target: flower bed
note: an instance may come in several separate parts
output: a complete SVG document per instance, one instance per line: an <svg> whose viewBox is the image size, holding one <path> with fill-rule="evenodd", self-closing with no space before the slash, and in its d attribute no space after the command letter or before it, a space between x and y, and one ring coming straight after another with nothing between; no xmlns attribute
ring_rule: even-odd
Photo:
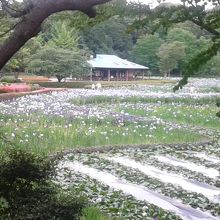
<svg viewBox="0 0 220 220"><path fill-rule="evenodd" d="M30 88L32 87L24 83L20 83L18 84L12 84L4 85L0 85L0 91L3 93L20 92L27 92L33 90Z"/></svg>
<svg viewBox="0 0 220 220"><path fill-rule="evenodd" d="M173 89L167 85L159 86L142 86L123 87L115 89L99 89L95 90L77 89L57 90L49 94L43 94L52 90L46 89L38 91L19 93L9 93L5 95L24 96L14 100L0 101L0 125L8 141L14 142L21 148L43 155L53 155L57 152L70 151L63 159L59 161L57 168L57 176L54 180L63 187L67 187L77 195L86 197L92 203L100 207L102 211L113 217L118 217L124 220L180 219L189 220L201 219L216 220L220 218L220 184L219 179L220 149L218 141L220 134L219 119L214 115L218 109L215 105L215 101L219 94L208 88L203 79L201 83L195 84L194 91L189 86L174 94L169 90ZM209 86L219 86L217 78ZM0 142L0 154L3 146ZM75 149L74 153L70 153L71 149Z"/></svg>
<svg viewBox="0 0 220 220"><path fill-rule="evenodd" d="M206 180L202 171L198 172L193 171L189 168L185 170L178 166L172 165L177 169L170 170L166 163L161 164L154 157L164 154L169 156L172 151L168 145L159 145L146 148L131 148L119 150L115 149L107 153L98 153L96 152L88 154L84 153L66 155L60 162L57 169L58 175L56 181L68 187L79 195L83 195L89 197L91 202L97 205L110 216L117 217L123 216L126 220L152 219L154 217L160 219L183 219L185 220L196 219L199 215L201 219L216 220L220 218L220 189L217 185L218 181L218 177L206 177L211 182L205 184ZM178 149L178 145L172 149L177 149L178 155L183 154L186 163L193 163L195 167L199 160L192 161L191 152L196 153L198 152L207 154L207 158L215 157L214 169L219 173L218 167L216 161L220 163L220 159L217 155L213 153L216 147L212 145L208 144L204 146L196 146L190 145L182 147ZM208 171L211 161L203 164ZM188 154L190 159L185 155L188 149L192 150ZM151 197L147 196L147 193L152 193ZM186 175L187 170L190 175ZM192 178L194 174L197 178ZM142 192L142 196L140 196L139 192ZM172 204L176 207L174 210ZM166 201L168 203L165 207Z"/></svg>

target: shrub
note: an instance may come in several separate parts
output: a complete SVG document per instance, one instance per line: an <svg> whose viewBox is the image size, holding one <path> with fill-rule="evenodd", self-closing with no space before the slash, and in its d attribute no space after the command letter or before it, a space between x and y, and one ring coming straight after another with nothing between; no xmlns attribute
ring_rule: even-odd
<svg viewBox="0 0 220 220"><path fill-rule="evenodd" d="M13 76L5 76L1 78L0 81L0 82L11 83L19 83L23 82L19 79L17 79Z"/></svg>
<svg viewBox="0 0 220 220"><path fill-rule="evenodd" d="M86 86L92 84L89 82L84 81L78 82L41 82L35 81L37 82L32 82L32 83L40 85L41 87L52 88L85 88Z"/></svg>
<svg viewBox="0 0 220 220"><path fill-rule="evenodd" d="M29 84L31 88L32 91L37 90L39 90L41 88L39 84Z"/></svg>
<svg viewBox="0 0 220 220"><path fill-rule="evenodd" d="M27 219L36 220L55 219L64 220L68 219L72 220L76 220L80 218L81 211L85 205L84 201L77 200L71 195L65 194L64 190L58 190L57 186L50 180L54 174L54 163L48 159L39 157L31 153L10 148L0 156L0 219L21 220L29 220Z"/></svg>

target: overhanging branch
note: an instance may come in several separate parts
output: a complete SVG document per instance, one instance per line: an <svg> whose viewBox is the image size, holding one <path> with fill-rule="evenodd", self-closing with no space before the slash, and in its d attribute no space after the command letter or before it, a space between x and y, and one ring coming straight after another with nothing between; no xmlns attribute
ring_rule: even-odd
<svg viewBox="0 0 220 220"><path fill-rule="evenodd" d="M25 5L23 9L19 10L12 8L11 7L7 0L0 0L0 3L2 3L2 6L6 11L9 14L13 17L19 17L23 19L17 24L12 29L8 30L8 33L13 30L11 34L0 47L0 71L4 66L19 49L30 39L35 36L40 31L40 27L42 23L46 18L55 13L63 11L70 10L74 11L76 10L81 11L91 17L94 17L96 14L94 6L105 3L111 0L29 0L27 4Z"/></svg>

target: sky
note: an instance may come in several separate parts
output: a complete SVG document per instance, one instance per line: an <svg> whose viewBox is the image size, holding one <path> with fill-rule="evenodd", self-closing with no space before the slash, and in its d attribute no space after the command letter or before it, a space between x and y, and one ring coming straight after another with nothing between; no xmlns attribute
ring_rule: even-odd
<svg viewBox="0 0 220 220"><path fill-rule="evenodd" d="M159 4L157 0L130 0L132 3L132 1L139 2L147 4L150 4L152 8L153 7L154 7L158 5ZM167 2L175 4L180 4L181 2L181 0L165 0L164 2ZM214 7L210 4L209 4L205 7L208 9ZM164 1L160 1L162 2Z"/></svg>
<svg viewBox="0 0 220 220"><path fill-rule="evenodd" d="M157 0L126 0L128 1L139 2L147 4L150 4L151 7L154 7L158 5L159 4ZM176 4L181 3L181 0L165 0L164 2L167 2ZM18 2L22 2L24 0L17 0ZM210 5L206 8L212 8L212 6ZM162 2L164 1L162 0L160 1Z"/></svg>
<svg viewBox="0 0 220 220"><path fill-rule="evenodd" d="M129 0L132 1L138 2L139 1L139 2L149 4L149 2L152 6L153 7L157 6L158 5L158 1L157 0ZM168 0L164 1L166 2L175 3L173 4L177 3L181 3L181 1L179 0Z"/></svg>
<svg viewBox="0 0 220 220"><path fill-rule="evenodd" d="M139 0L140 2L145 3L159 4L158 3L158 1L156 0ZM165 2L179 3L182 1L179 0L166 0ZM135 0L137 1L138 1L138 0Z"/></svg>

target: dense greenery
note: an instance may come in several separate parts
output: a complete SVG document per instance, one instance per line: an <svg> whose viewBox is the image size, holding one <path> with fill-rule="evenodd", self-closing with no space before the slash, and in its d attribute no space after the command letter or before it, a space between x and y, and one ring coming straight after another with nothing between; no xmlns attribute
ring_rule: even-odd
<svg viewBox="0 0 220 220"><path fill-rule="evenodd" d="M163 42L161 38L156 34L154 35L149 35L143 36L140 38L138 40L136 44L132 50L130 54L131 54L131 59L136 62L149 67L152 73L154 74L158 74L159 70L159 58L157 54L158 50L162 43Z"/></svg>
<svg viewBox="0 0 220 220"><path fill-rule="evenodd" d="M171 3L164 3L160 5L154 9L146 16L142 19L135 22L133 26L140 28L151 26L153 31L153 32L163 30L167 31L174 26L172 25L183 23L189 20L193 25L191 26L197 26L201 28L205 34L204 36L210 38L210 43L206 45L206 47L201 50L190 59L183 68L182 71L183 78L174 89L175 91L181 88L188 83L188 77L197 74L199 70L207 64L212 61L213 57L218 56L218 52L220 47L219 18L219 1L215 0L206 1L204 0L185 0L180 4L176 5ZM208 9L206 5L213 7ZM198 32L201 33L201 31Z"/></svg>
<svg viewBox="0 0 220 220"><path fill-rule="evenodd" d="M1 154L0 171L0 213L1 219L9 220L25 220L29 219L33 220L53 219L78 219L81 214L82 210L85 205L83 201L77 200L71 195L62 190L57 188L55 184L51 180L54 173L53 162L47 159L41 158L25 151L10 148L10 149Z"/></svg>
<svg viewBox="0 0 220 220"><path fill-rule="evenodd" d="M68 24L63 22L58 22L54 24L54 25L51 31L51 37L48 42L43 42L41 49L35 54L31 57L28 66L28 70L39 75L56 76L60 83L63 78L71 76L74 77L79 77L86 76L89 70L89 67L86 61L87 57L84 51L79 49L79 39L74 29L69 29Z"/></svg>
<svg viewBox="0 0 220 220"><path fill-rule="evenodd" d="M212 32L206 27L201 30L200 25L193 21L193 16L205 14L208 19L217 19L216 13L206 12L196 4L192 7L186 8L179 6L172 5L168 7L166 4L155 9L149 10L149 6L135 3L128 4L123 0L106 4L98 7L98 16L94 19L90 19L81 13L64 12L54 15L46 21L43 27L40 36L29 41L16 55L6 67L4 72L20 72L25 70L29 67L29 72L37 72L37 74L51 75L57 65L49 60L40 61L41 51L43 46L43 52L50 53L51 51L47 48L58 48L57 55L59 60L66 59L70 52L64 55L59 49L71 50L78 61L83 62L73 62L74 72L61 68L63 73L63 77L70 75L77 77L82 74L86 75L85 64L85 60L91 55L99 53L115 54L119 56L150 67L152 73L158 75L169 75L169 73L176 75L185 75L190 62L199 54L205 53L210 48L214 49ZM211 56L210 60L200 69L196 67L195 74L204 75L219 75L219 66L220 56L217 52ZM4 30L13 23L13 19L5 18L4 27L1 29ZM36 67L44 65L46 61L52 65L45 65L43 69ZM188 14L181 17L184 11ZM190 18L190 9L193 14ZM62 66L62 62L56 64ZM84 63L81 67L79 63ZM30 60L33 61L28 65ZM180 50L180 42L182 46ZM165 65L169 63L169 67ZM169 56L166 55L168 51Z"/></svg>

